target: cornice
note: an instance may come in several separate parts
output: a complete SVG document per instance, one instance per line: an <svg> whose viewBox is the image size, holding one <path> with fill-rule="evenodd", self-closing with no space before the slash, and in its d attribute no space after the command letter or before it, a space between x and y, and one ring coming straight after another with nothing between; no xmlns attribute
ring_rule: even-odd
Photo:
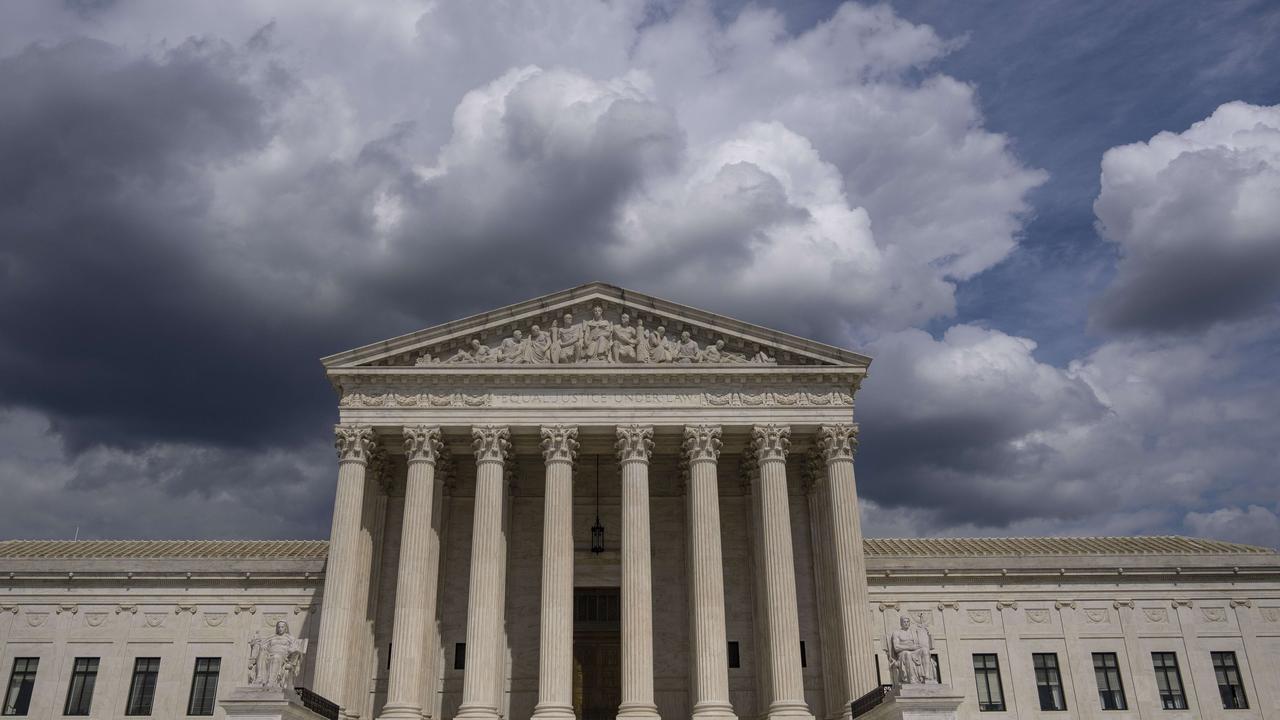
<svg viewBox="0 0 1280 720"><path fill-rule="evenodd" d="M363 378L369 381L423 384L468 382L489 385L498 383L552 385L630 384L634 385L683 383L699 385L736 382L777 383L804 382L860 383L868 370L864 367L818 366L752 366L732 365L698 366L648 365L554 365L476 366L458 365L452 366L409 367L398 366L329 368L325 372L335 386L351 378Z"/></svg>

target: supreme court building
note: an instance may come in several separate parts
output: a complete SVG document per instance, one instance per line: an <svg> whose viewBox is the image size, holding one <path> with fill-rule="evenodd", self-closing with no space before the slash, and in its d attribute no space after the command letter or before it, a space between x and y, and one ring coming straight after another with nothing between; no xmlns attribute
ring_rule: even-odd
<svg viewBox="0 0 1280 720"><path fill-rule="evenodd" d="M862 536L854 468L858 445L854 399L871 361L863 355L597 282L331 356L322 361L338 398L336 496L330 541L0 542L0 671L9 675L4 714L179 717L221 714L215 701L243 679L247 639L283 620L312 646L299 683L338 704L345 718L535 719L848 718L850 702L890 679L884 641L904 616L931 632L936 673L965 697L961 718L1280 718L1280 556L1265 548L1186 538L866 539ZM153 698L138 705L138 672L149 673Z"/></svg>

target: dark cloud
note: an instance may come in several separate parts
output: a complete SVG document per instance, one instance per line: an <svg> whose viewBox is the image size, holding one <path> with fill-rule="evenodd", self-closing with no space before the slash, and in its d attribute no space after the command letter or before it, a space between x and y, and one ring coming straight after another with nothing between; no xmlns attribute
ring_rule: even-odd
<svg viewBox="0 0 1280 720"><path fill-rule="evenodd" d="M213 197L208 170L262 146L270 138L264 99L254 94L229 48L219 43L191 41L156 58L138 58L95 40L76 40L54 47L34 47L0 62L0 91L7 99L0 110L0 229L6 239L0 253L8 277L0 291L0 403L44 409L55 419L57 428L74 447L103 442L134 446L160 439L192 439L254 444L286 439L300 421L314 426L325 414L306 368L335 335L318 326L289 327L290 312L241 293L230 262L239 239L224 237L209 215ZM247 404L279 407L268 413L244 412Z"/></svg>
<svg viewBox="0 0 1280 720"><path fill-rule="evenodd" d="M1257 448L1277 446L1264 370L1239 358L1266 356L1273 329L1247 329L1230 318L1256 315L1269 293L1269 235L1248 232L1222 209L1250 195L1266 143L1217 138L1208 168L1111 187L1099 197L1098 218L1124 255L1100 319L1123 306L1135 319L1098 325L1155 330L1172 315L1202 329L1194 342L1110 341L1095 349L1081 328L1087 294L1106 280L1114 259L1092 235L1088 205L1101 149L1155 132L1093 128L1107 84L1081 82L1067 68L1139 60L1091 34L1071 63L1036 54L1047 33L1068 44L1083 36L1019 15L965 44L898 16L886 6L825 6L799 25L755 6L740 13L701 5L448 3L370 13L339 4L264 15L256 4L227 2L145 14L130 4L34 5L0 36L0 408L29 408L0 418L0 482L11 500L0 524L51 537L85 524L97 536L323 536L334 470L325 439L334 404L316 359L322 355L591 280L603 280L869 352L878 358L858 405L864 433L858 471L865 496L904 532L1019 529L1040 532L1226 527L1242 516L1260 538L1273 526L1280 498L1251 479L1277 461ZM1032 341L965 322L944 333L957 313L1017 317L1028 295L1051 322L1018 333L1074 350L1047 364ZM1033 191L1046 178L1013 152L1024 137L1038 163L1068 179L1070 212ZM1028 197L1057 212L1027 244L1051 250L1009 262L1032 210ZM1052 66L1052 80L1020 114L1006 104ZM1051 8L1073 28L1090 28L1090 10L1064 3ZM1156 232L1128 222L1162 201L1172 205ZM1209 242L1228 229L1244 260ZM935 67L982 68L987 70L951 79ZM164 519L141 531L133 520L139 511ZM1003 37L1019 49L1011 77ZM1009 138L986 129L990 109ZM1094 277L1076 282L1082 261Z"/></svg>

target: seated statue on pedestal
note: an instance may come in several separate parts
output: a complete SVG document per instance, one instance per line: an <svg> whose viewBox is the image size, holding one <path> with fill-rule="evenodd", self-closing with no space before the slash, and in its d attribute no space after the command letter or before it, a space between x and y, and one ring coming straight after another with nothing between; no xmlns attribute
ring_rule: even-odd
<svg viewBox="0 0 1280 720"><path fill-rule="evenodd" d="M900 629L892 633L889 639L890 670L896 687L911 684L938 683L930 655L933 645L929 630L923 626L913 626L910 618L903 614L900 620Z"/></svg>
<svg viewBox="0 0 1280 720"><path fill-rule="evenodd" d="M292 692L294 680L301 669L303 657L307 649L307 640L293 637L290 633L288 624L282 620L275 623L275 634L264 639L256 632L250 642L249 674L248 681L251 686Z"/></svg>

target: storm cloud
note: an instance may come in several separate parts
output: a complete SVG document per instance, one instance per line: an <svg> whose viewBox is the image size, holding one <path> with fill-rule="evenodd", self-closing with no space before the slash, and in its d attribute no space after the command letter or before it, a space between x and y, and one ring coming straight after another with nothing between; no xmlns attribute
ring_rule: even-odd
<svg viewBox="0 0 1280 720"><path fill-rule="evenodd" d="M1100 245L1119 248L1100 298L1062 297L1062 308L1093 307L1093 335L1081 310L1072 358L1041 358L1045 338L985 322L964 304L1020 257L1039 190L1055 177L1022 156L1018 127L987 127L984 77L954 77L941 68L967 45L884 5L837 4L805 23L769 7L647 2L423 3L403 1L363 9L346 3L285 4L11 3L0 28L0 485L11 495L1 522L15 535L62 536L79 525L86 536L324 536L334 480L327 435L335 402L316 361L319 356L596 279L866 351L877 359L860 398L860 485L878 532L1226 532L1230 517L1248 518L1248 537L1271 543L1280 498L1259 479L1274 474L1280 430L1262 362L1279 337L1265 315L1275 293L1277 222L1263 198L1275 192L1276 108L1229 103L1183 134L1145 135L1082 161L1103 178L1095 201ZM130 497L158 521L139 529L120 498Z"/></svg>

